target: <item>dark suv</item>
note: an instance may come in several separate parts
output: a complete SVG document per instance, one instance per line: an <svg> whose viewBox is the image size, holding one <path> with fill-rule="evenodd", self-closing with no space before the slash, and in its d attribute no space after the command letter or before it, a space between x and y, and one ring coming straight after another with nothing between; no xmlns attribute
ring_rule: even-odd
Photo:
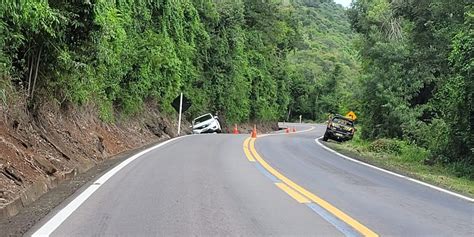
<svg viewBox="0 0 474 237"><path fill-rule="evenodd" d="M327 128L323 138L323 141L328 141L328 139L330 139L338 141L347 141L352 139L355 131L354 124L354 122L350 119L341 115L333 115L335 116L331 116L328 122Z"/></svg>

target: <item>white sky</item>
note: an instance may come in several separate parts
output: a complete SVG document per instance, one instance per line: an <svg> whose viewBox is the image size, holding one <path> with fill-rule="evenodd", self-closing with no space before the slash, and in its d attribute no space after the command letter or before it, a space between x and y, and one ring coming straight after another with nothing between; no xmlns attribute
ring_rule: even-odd
<svg viewBox="0 0 474 237"><path fill-rule="evenodd" d="M339 4L340 4L345 7L349 7L352 0L335 0L333 1Z"/></svg>

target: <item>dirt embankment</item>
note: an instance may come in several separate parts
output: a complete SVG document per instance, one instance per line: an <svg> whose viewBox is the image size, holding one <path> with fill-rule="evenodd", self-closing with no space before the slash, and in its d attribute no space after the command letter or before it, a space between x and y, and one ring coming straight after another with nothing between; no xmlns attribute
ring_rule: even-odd
<svg viewBox="0 0 474 237"><path fill-rule="evenodd" d="M26 105L21 103L6 105L0 105L0 218L15 215L23 207L33 202L49 190L57 186L59 182L70 179L79 173L83 173L97 164L116 154L175 136L176 122L164 117L155 109L149 109L136 117L124 119L113 123L107 123L100 120L92 107L72 108L74 107L62 108L54 104L46 104L37 109L35 113L27 112ZM185 132L189 133L189 124L184 122L183 127Z"/></svg>

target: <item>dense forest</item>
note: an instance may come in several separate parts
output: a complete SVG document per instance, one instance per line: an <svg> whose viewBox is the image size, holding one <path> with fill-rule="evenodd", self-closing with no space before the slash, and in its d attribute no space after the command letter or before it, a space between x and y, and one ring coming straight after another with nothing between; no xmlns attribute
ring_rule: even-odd
<svg viewBox="0 0 474 237"><path fill-rule="evenodd" d="M170 101L183 91L194 105L188 113L189 117L208 111L217 112L229 122L244 122L250 120L274 121L280 119L287 119L288 113L295 116L302 114L306 119L323 118L328 110L338 110L337 98L341 92L335 87L344 87L357 72L357 64L350 41L352 36L349 23L342 7L329 0L261 1L246 0L240 1L187 0L173 1L22 1L6 1L1 5L0 44L1 50L0 55L2 76L8 83L2 83L2 87L11 86L28 95L31 107L45 98L56 100L60 104L72 103L77 104L93 103L100 108L102 119L113 120L114 113L133 114L140 112L147 100L157 101L163 113L171 113ZM343 98L349 101L347 92Z"/></svg>
<svg viewBox="0 0 474 237"><path fill-rule="evenodd" d="M346 113L355 108L354 91L357 87L356 82L359 73L360 67L357 57L357 51L354 44L356 37L352 30L344 8L330 1L299 0L295 6L295 17L300 23L299 31L301 35L302 41L294 52L288 55L291 83L291 100L289 108L290 116L295 117L301 115L307 119L322 121L326 120L328 113Z"/></svg>
<svg viewBox="0 0 474 237"><path fill-rule="evenodd" d="M285 114L289 103L288 68L287 54L294 49L299 37L296 20L292 17L293 9L291 5L269 1L232 1L194 0L130 1L126 0L110 1L3 1L0 9L1 18L0 27L1 67L2 77L19 90L27 93L32 107L45 98L55 99L59 103L73 103L77 104L96 103L103 119L112 120L115 112L122 114L139 113L147 99L156 101L164 113L172 113L170 103L181 91L192 100L193 105L188 115L193 116L206 111L217 112L229 122L241 122L253 119L272 121L279 119L281 114Z"/></svg>
<svg viewBox="0 0 474 237"><path fill-rule="evenodd" d="M428 150L431 162L451 163L459 175L468 175L474 179L473 107L472 98L474 90L473 84L474 56L474 5L472 1L464 0L447 1L443 0L418 1L406 0L380 0L376 1L358 0L348 12L352 26L362 37L358 42L362 68L359 90L357 97L358 107L361 114L362 134L364 139L375 139L383 137L401 139Z"/></svg>
<svg viewBox="0 0 474 237"><path fill-rule="evenodd" d="M0 103L12 103L8 93L15 92L24 95L32 112L43 100L54 101L61 105L73 104L78 105L93 104L99 109L102 120L113 121L117 115L136 115L151 101L156 102L163 113L174 114L170 103L181 91L194 103L186 115L190 118L204 112L217 112L225 122L272 121L294 119L301 115L308 120L321 121L330 113L345 113L352 110L357 112L363 140L386 138L402 140L430 151L429 159L435 162L452 164L460 175L474 175L473 115L472 99L473 85L474 4L467 0L426 0L356 0L348 10L330 0L117 0L113 1L89 0L2 0L0 8Z"/></svg>

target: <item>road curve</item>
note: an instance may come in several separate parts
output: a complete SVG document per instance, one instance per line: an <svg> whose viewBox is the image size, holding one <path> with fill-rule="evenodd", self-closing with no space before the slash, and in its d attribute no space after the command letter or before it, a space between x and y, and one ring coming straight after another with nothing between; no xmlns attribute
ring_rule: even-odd
<svg viewBox="0 0 474 237"><path fill-rule="evenodd" d="M315 211L310 200L289 187L278 183L265 167L249 160L249 151L242 147L248 135L225 135L199 135L180 138L148 152L129 163L103 183L91 183L89 187L85 187L31 229L26 235L39 233L54 236L103 236L107 235L128 236L229 236L295 235L328 236L361 235L358 231L344 229L330 212ZM311 193L316 195L359 223L381 236L474 236L474 207L473 203L371 168L346 160L321 148L314 140L322 134L324 127L315 125L294 125L298 131L315 127L312 131L299 133L261 137L254 141L255 150L270 166ZM95 189L70 215L62 216L58 213L68 207L95 184ZM53 219L59 220L57 228L42 228Z"/></svg>

